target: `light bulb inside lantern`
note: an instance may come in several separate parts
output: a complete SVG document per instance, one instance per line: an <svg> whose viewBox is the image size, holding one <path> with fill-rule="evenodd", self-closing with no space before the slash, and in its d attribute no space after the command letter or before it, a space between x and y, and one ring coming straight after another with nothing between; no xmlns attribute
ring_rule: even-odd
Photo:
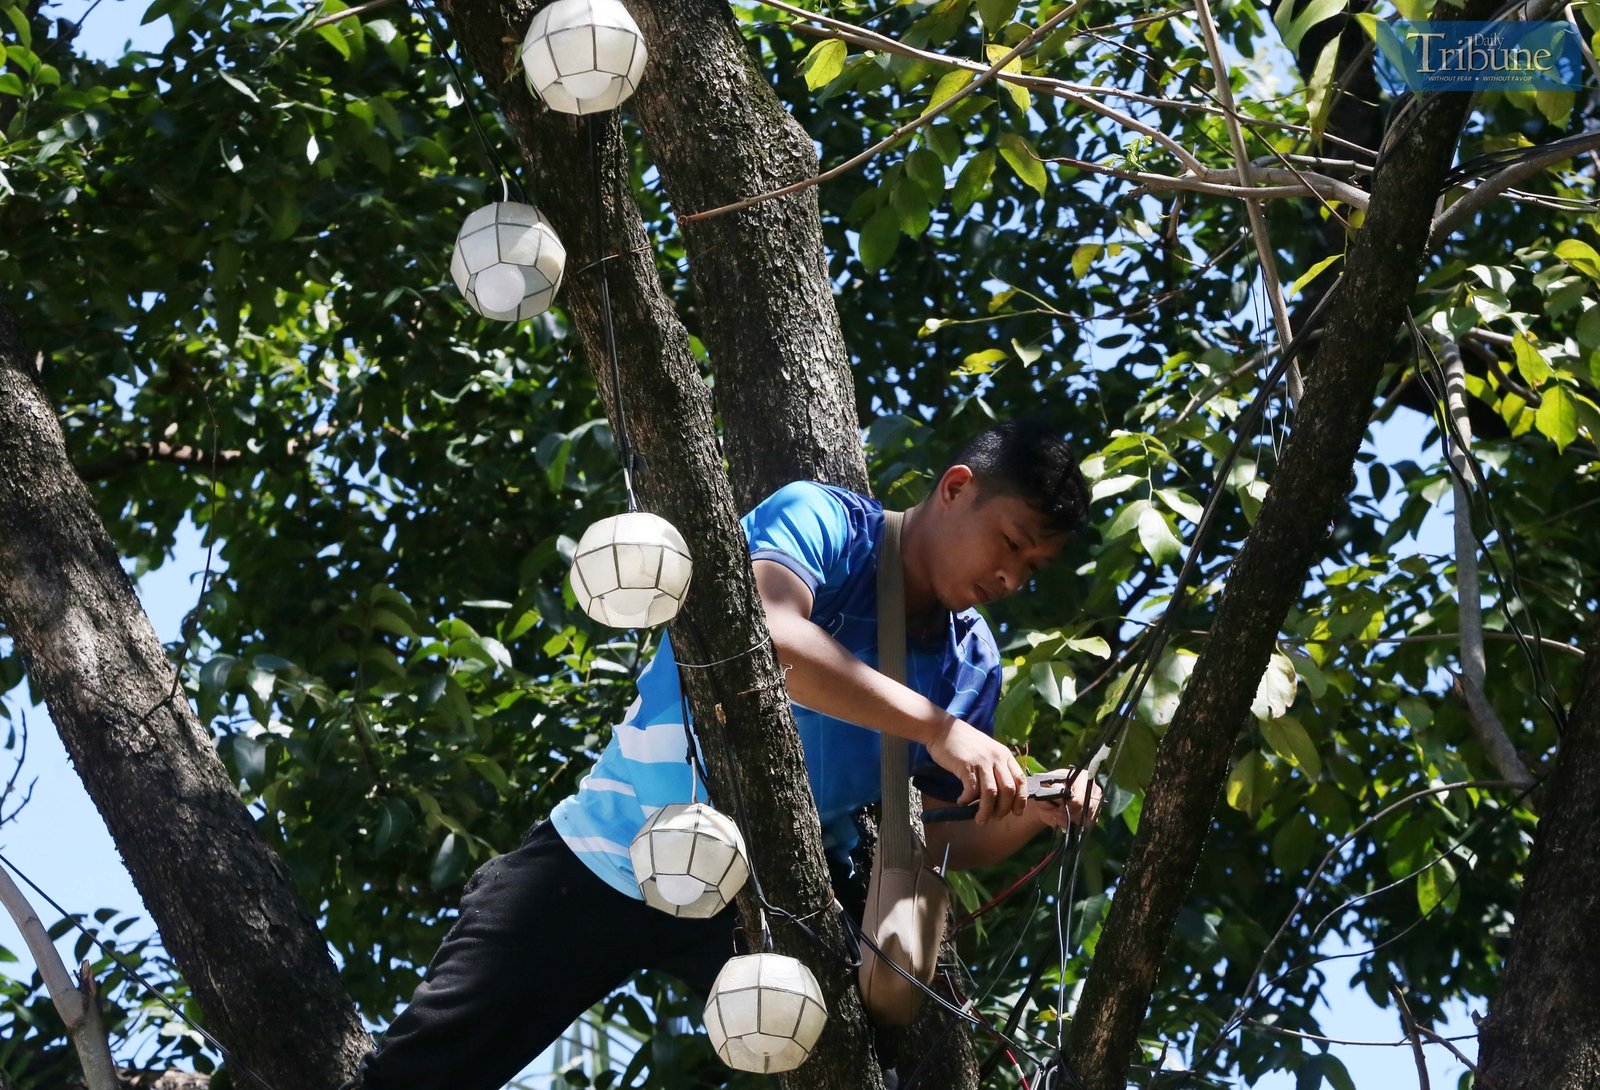
<svg viewBox="0 0 1600 1090"><path fill-rule="evenodd" d="M605 519L590 526L578 542L571 571L572 588L581 608L597 621L617 627L652 627L672 619L683 601L692 573L692 562L681 534L669 523L655 515L635 511Z"/></svg>
<svg viewBox="0 0 1600 1090"><path fill-rule="evenodd" d="M674 905L683 906L691 904L701 897L705 891L705 883L690 875L674 874L657 875L655 881L657 890L665 900Z"/></svg>
<svg viewBox="0 0 1600 1090"><path fill-rule="evenodd" d="M794 959L773 953L734 957L727 962L713 984L704 1009L704 1019L710 1041L720 1058L735 1069L771 1074L792 1070L807 1059L824 1027L828 1015L820 989L810 971Z"/></svg>
<svg viewBox="0 0 1600 1090"><path fill-rule="evenodd" d="M502 313L515 312L521 303L526 292L526 280L519 266L509 264L496 264L478 274L474 286L475 292L482 307L486 311Z"/></svg>

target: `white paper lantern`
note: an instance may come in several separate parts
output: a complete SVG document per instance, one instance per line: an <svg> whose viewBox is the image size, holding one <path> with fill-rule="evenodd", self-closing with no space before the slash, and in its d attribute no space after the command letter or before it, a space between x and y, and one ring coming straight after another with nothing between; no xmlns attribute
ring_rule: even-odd
<svg viewBox="0 0 1600 1090"><path fill-rule="evenodd" d="M793 1071L809 1057L827 1021L827 1011L818 983L808 968L793 957L764 953L731 958L717 976L706 1003L704 1018L710 1040L720 1058L734 1069L762 1073Z"/></svg>
<svg viewBox="0 0 1600 1090"><path fill-rule="evenodd" d="M669 621L679 611L692 575L691 557L682 535L668 521L647 512L631 512L602 520L588 527L577 545L569 577L580 606L594 620L619 628L653 627Z"/></svg>
<svg viewBox="0 0 1600 1090"><path fill-rule="evenodd" d="M703 803L665 805L646 822L629 847L635 877L647 904L677 917L710 918L730 903L749 876L746 848L739 830L731 819Z"/></svg>
<svg viewBox="0 0 1600 1090"><path fill-rule="evenodd" d="M484 317L502 321L522 321L548 310L561 283L566 257L565 248L549 224L533 206L515 202L497 202L478 209L468 216L457 237L451 261L451 276L471 307Z"/></svg>
<svg viewBox="0 0 1600 1090"><path fill-rule="evenodd" d="M641 31L619 0L558 0L534 15L520 51L529 86L553 109L564 113L581 115L613 110L634 93L646 64L647 52Z"/></svg>

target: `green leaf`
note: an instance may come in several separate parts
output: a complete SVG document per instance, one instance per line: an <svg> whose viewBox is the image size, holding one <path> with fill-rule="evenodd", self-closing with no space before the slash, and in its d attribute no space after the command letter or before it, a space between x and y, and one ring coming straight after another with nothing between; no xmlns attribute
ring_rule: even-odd
<svg viewBox="0 0 1600 1090"><path fill-rule="evenodd" d="M1010 23L1013 19L1019 5L1018 0L978 0L979 13L987 33L993 35Z"/></svg>
<svg viewBox="0 0 1600 1090"><path fill-rule="evenodd" d="M1030 680L1036 693L1059 714L1077 698L1075 679L1066 664L1058 662L1034 663L1030 670Z"/></svg>
<svg viewBox="0 0 1600 1090"><path fill-rule="evenodd" d="M1110 655L1110 647L1106 640L1100 637L1071 638L1066 641L1066 646L1071 649L1090 654L1102 659L1107 659Z"/></svg>
<svg viewBox="0 0 1600 1090"><path fill-rule="evenodd" d="M1048 174L1042 161L1035 155L1029 142L1018 133L1005 133L999 139L999 153L1022 181L1034 189L1042 196L1048 187Z"/></svg>
<svg viewBox="0 0 1600 1090"><path fill-rule="evenodd" d="M1557 257L1579 272L1593 280L1600 282L1600 255L1590 244L1578 239L1566 239L1556 245L1554 252Z"/></svg>
<svg viewBox="0 0 1600 1090"><path fill-rule="evenodd" d="M221 69L217 69L217 74L229 85L254 102L260 103L260 99L254 91L239 79Z"/></svg>
<svg viewBox="0 0 1600 1090"><path fill-rule="evenodd" d="M875 272L885 267L892 258L901 236L901 228L898 214L892 204L879 209L866 223L859 234L858 251L863 265L868 271Z"/></svg>
<svg viewBox="0 0 1600 1090"><path fill-rule="evenodd" d="M1012 100L1019 110L1026 112L1031 108L1031 92L1025 87L997 77L995 81ZM997 63L1012 50L1009 46L998 44L993 44L985 47L986 58L991 65ZM1006 63L999 71L1005 74L1021 74L1022 70L1020 56Z"/></svg>
<svg viewBox="0 0 1600 1090"><path fill-rule="evenodd" d="M995 369L994 365L1007 357L1003 349L991 348L972 353L964 357L961 366L953 373L959 376L968 377L990 373Z"/></svg>
<svg viewBox="0 0 1600 1090"><path fill-rule="evenodd" d="M1274 864L1288 876L1304 870L1315 853L1319 838L1315 827L1304 811L1296 811L1283 825L1273 837L1271 851Z"/></svg>
<svg viewBox="0 0 1600 1090"><path fill-rule="evenodd" d="M1204 512L1203 507L1187 495L1174 489L1166 488L1157 490L1156 494L1167 507L1191 523L1198 524Z"/></svg>
<svg viewBox="0 0 1600 1090"><path fill-rule="evenodd" d="M1577 438L1577 411L1572 397L1565 387L1554 384L1544 391L1541 403L1536 413L1535 422L1539 431L1552 440L1560 453Z"/></svg>
<svg viewBox="0 0 1600 1090"><path fill-rule="evenodd" d="M1264 759L1258 751L1250 751L1231 770L1226 783L1226 798L1229 806L1253 816L1263 802L1262 794Z"/></svg>
<svg viewBox="0 0 1600 1090"><path fill-rule="evenodd" d="M10 72L0 73L0 94L9 94L15 96L22 96L24 89L24 85L21 79L16 73Z"/></svg>
<svg viewBox="0 0 1600 1090"><path fill-rule="evenodd" d="M430 883L435 890L455 885L465 876L467 865L470 859L466 838L455 832L451 832L445 838L434 858L430 872Z"/></svg>
<svg viewBox="0 0 1600 1090"><path fill-rule="evenodd" d="M1442 906L1446 912L1452 910L1459 894L1454 867L1448 859L1442 858L1436 863L1420 873L1417 878L1417 897L1419 908L1425 915Z"/></svg>
<svg viewBox="0 0 1600 1090"><path fill-rule="evenodd" d="M1164 564L1178 558L1181 553L1181 543L1172 530L1164 516L1152 506L1147 505L1138 518L1138 529L1141 545L1156 564Z"/></svg>
<svg viewBox="0 0 1600 1090"><path fill-rule="evenodd" d="M1026 741L1036 716L1036 710L1033 699L1034 690L1031 683L1025 683L1019 676L1007 689L996 709L994 716L994 734L997 739L1009 745L1019 745Z"/></svg>
<svg viewBox="0 0 1600 1090"><path fill-rule="evenodd" d="M1552 372L1543 355L1527 334L1519 332L1514 338L1514 349L1517 368L1523 379L1530 387L1537 389L1551 377Z"/></svg>
<svg viewBox="0 0 1600 1090"><path fill-rule="evenodd" d="M930 202L921 187L907 178L903 178L891 190L891 204L895 210L900 228L908 237L919 238L931 224Z"/></svg>
<svg viewBox="0 0 1600 1090"><path fill-rule="evenodd" d="M1078 246L1074 251L1071 262L1072 271L1075 278L1080 279L1086 275L1095 260L1104 249L1103 245L1098 243L1089 243Z"/></svg>
<svg viewBox="0 0 1600 1090"><path fill-rule="evenodd" d="M1335 97L1332 93L1336 66L1340 53L1341 37L1336 35L1324 45L1313 68L1312 75L1307 85L1308 93L1307 109L1309 114L1313 140L1320 140L1325 130Z"/></svg>
<svg viewBox="0 0 1600 1090"><path fill-rule="evenodd" d="M1534 93L1535 104L1545 119L1558 128L1566 128L1575 102L1575 94L1572 90L1550 89L1537 89Z"/></svg>
<svg viewBox="0 0 1600 1090"><path fill-rule="evenodd" d="M938 155L928 149L918 149L908 156L905 163L906 175L921 188L929 202L936 202L942 197L945 186L945 177L943 163Z"/></svg>
<svg viewBox="0 0 1600 1090"><path fill-rule="evenodd" d="M1096 500L1111 496L1118 495L1129 490L1139 484L1145 482L1147 478L1141 475L1128 474L1102 478L1094 483L1091 489L1091 500Z"/></svg>
<svg viewBox="0 0 1600 1090"><path fill-rule="evenodd" d="M1288 715L1261 723L1262 733L1272 750L1306 774L1308 778L1314 781L1320 776L1322 764L1320 756L1308 733L1298 720Z"/></svg>
<svg viewBox="0 0 1600 1090"><path fill-rule="evenodd" d="M971 157L959 173L953 191L953 205L956 216L964 215L976 201L988 191L996 162L996 152L992 149L984 149Z"/></svg>
<svg viewBox="0 0 1600 1090"><path fill-rule="evenodd" d="M808 89L815 91L829 84L842 73L848 53L845 43L835 38L818 42L809 50L802 64L802 70Z"/></svg>
<svg viewBox="0 0 1600 1090"><path fill-rule="evenodd" d="M927 105L921 113L925 116L936 109L944 102L955 95L976 78L976 73L963 69L957 69L944 74L935 85Z"/></svg>
<svg viewBox="0 0 1600 1090"><path fill-rule="evenodd" d="M1295 295L1316 279L1319 275L1341 259L1344 254L1337 253L1316 263L1289 286L1288 294Z"/></svg>
<svg viewBox="0 0 1600 1090"><path fill-rule="evenodd" d="M348 39L335 25L323 25L317 27L317 33L340 54L343 59L349 60L351 56L351 49Z"/></svg>
<svg viewBox="0 0 1600 1090"><path fill-rule="evenodd" d="M1297 53L1302 39L1316 25L1339 14L1345 9L1347 0L1302 0L1298 3L1293 0L1283 0L1273 19L1280 31L1284 45L1293 53Z"/></svg>
<svg viewBox="0 0 1600 1090"><path fill-rule="evenodd" d="M1262 721L1283 717L1294 701L1297 685L1297 678L1292 664L1286 656L1275 652L1271 656L1260 681L1251 706L1251 714Z"/></svg>

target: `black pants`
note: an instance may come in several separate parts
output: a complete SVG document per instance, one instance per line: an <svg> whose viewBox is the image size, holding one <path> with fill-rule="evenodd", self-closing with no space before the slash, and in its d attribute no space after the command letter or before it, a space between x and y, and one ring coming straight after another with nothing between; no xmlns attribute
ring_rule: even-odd
<svg viewBox="0 0 1600 1090"><path fill-rule="evenodd" d="M610 888L577 859L548 822L535 826L519 849L490 860L475 872L464 889L458 919L437 952L411 1002L385 1034L381 1046L363 1060L359 1074L342 1090L498 1090L558 1038L584 1012L645 967L670 972L703 995L732 952L736 913L731 907L710 920L679 920Z"/></svg>

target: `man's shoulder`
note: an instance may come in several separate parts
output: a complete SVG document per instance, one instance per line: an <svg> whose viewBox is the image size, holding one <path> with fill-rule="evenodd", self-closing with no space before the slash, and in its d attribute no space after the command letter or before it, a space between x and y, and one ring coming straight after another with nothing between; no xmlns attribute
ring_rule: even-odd
<svg viewBox="0 0 1600 1090"><path fill-rule="evenodd" d="M763 503L780 498L816 503L837 503L848 508L881 509L881 504L871 498L837 485L806 479L796 479L775 490Z"/></svg>

